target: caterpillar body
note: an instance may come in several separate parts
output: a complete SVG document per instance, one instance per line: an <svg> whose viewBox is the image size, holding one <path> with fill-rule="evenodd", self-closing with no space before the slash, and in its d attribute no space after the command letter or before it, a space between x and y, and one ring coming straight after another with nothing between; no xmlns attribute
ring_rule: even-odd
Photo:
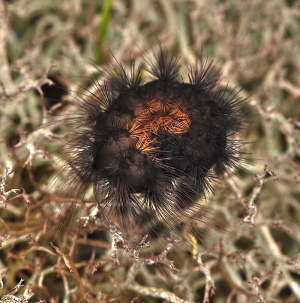
<svg viewBox="0 0 300 303"><path fill-rule="evenodd" d="M84 97L79 107L82 112L75 122L74 134L69 143L70 155L66 168L68 172L67 185L81 192L85 192L89 186L93 185L95 197L104 219L114 224L124 231L145 230L148 221L162 222L169 226L191 220L204 220L204 204L199 202L206 192L213 191L211 181L226 172L228 168L238 166L242 157L240 150L241 142L233 138L241 130L244 118L243 113L244 98L238 98L236 91L219 86L220 74L209 60L203 59L190 69L188 82L183 81L180 74L179 58L160 48L154 62L150 62L147 67L138 66L132 61L131 72L127 73L121 63L110 66L106 71L103 83L96 82L96 92ZM151 74L150 80L144 82L143 75L145 70Z"/></svg>

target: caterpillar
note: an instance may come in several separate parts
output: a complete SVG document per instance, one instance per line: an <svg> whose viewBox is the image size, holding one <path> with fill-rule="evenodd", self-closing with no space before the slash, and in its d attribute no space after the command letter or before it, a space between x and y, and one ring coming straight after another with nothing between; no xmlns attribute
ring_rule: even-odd
<svg viewBox="0 0 300 303"><path fill-rule="evenodd" d="M130 233L139 230L144 232L149 221L168 226L193 220L204 221L205 215L204 204L200 202L208 192L213 192L212 180L220 178L229 168L238 168L243 158L240 148L243 143L235 138L243 127L245 99L238 96L238 92L220 85L221 74L217 71L213 62L203 58L189 69L188 82L183 81L178 57L160 47L153 61L146 60L147 65L137 65L133 59L129 73L117 60L105 70L103 83L96 80L95 85L96 90L83 97L79 105L80 113L72 122L73 135L69 143L69 159L65 168L67 175L66 187L85 193L89 187L93 186L95 198L105 222L112 222L122 230ZM145 70L150 75L149 80L144 80Z"/></svg>

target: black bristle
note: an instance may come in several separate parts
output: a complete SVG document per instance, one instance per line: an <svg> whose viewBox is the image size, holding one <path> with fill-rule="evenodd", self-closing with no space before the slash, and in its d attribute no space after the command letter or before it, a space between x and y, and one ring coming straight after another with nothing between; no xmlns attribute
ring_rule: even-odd
<svg viewBox="0 0 300 303"><path fill-rule="evenodd" d="M131 70L128 75L120 62L107 69L104 84L95 81L96 92L84 98L80 107L82 114L75 124L77 134L70 142L71 157L68 162L69 180L67 186L72 185L78 191L84 191L93 184L95 195L104 218L128 232L138 226L141 230L147 216L157 223L164 221L168 225L193 219L202 221L204 217L194 216L203 208L198 200L208 192L213 192L212 182L229 169L238 167L242 159L240 150L241 142L233 138L241 130L244 119L242 108L245 100L238 96L238 91L219 86L220 74L211 62L204 58L189 70L189 84L180 80L179 58L165 51L160 46L160 52L155 57L155 62L150 62L146 68L154 77L146 83L141 77L144 69L141 65L136 68L134 60L131 64Z"/></svg>

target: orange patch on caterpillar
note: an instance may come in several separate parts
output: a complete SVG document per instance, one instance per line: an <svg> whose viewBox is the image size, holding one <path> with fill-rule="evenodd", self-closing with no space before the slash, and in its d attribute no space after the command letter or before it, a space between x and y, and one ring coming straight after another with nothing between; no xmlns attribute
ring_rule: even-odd
<svg viewBox="0 0 300 303"><path fill-rule="evenodd" d="M141 150L146 151L150 151L154 149L151 145L155 141L150 138L151 134L157 134L160 129L166 130L168 132L172 134L179 134L187 132L191 123L190 119L186 110L175 102L169 98L167 101L156 99L154 99L147 102L143 107L138 109L138 115L137 113L133 124L130 129L130 133L137 141L136 147Z"/></svg>

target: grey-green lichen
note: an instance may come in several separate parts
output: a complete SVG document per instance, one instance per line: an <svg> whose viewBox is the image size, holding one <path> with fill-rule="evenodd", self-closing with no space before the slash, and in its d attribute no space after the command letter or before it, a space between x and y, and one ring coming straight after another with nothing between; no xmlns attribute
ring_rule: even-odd
<svg viewBox="0 0 300 303"><path fill-rule="evenodd" d="M1 178L0 211L0 302L119 302L252 302L300 302L300 206L299 202L300 194L300 109L299 46L300 6L298 1L287 0L271 1L252 0L240 1L170 1L130 0L98 1L36 0L2 1L0 5L0 171ZM158 47L158 40L167 49L182 58L182 65L187 66L199 58L202 48L211 59L215 59L230 87L243 88L244 97L250 95L251 122L243 135L248 142L243 151L249 154L248 169L228 174L224 181L214 185L216 195L209 197L211 214L220 226L203 228L207 240L204 246L191 234L183 234L178 238L168 237L152 256L149 252L149 240L146 236L138 243L132 243L113 227L103 227L97 216L97 209L90 193L83 199L61 194L59 190L63 181L64 147L69 130L63 122L65 116L76 115L76 103L82 96L84 86L93 92L92 79L96 64L102 70L112 58L112 54L127 67L130 56L141 62L147 54ZM63 88L58 95L49 95L47 89L53 82ZM103 10L105 2L110 12ZM105 37L105 41L99 41L99 37Z"/></svg>

